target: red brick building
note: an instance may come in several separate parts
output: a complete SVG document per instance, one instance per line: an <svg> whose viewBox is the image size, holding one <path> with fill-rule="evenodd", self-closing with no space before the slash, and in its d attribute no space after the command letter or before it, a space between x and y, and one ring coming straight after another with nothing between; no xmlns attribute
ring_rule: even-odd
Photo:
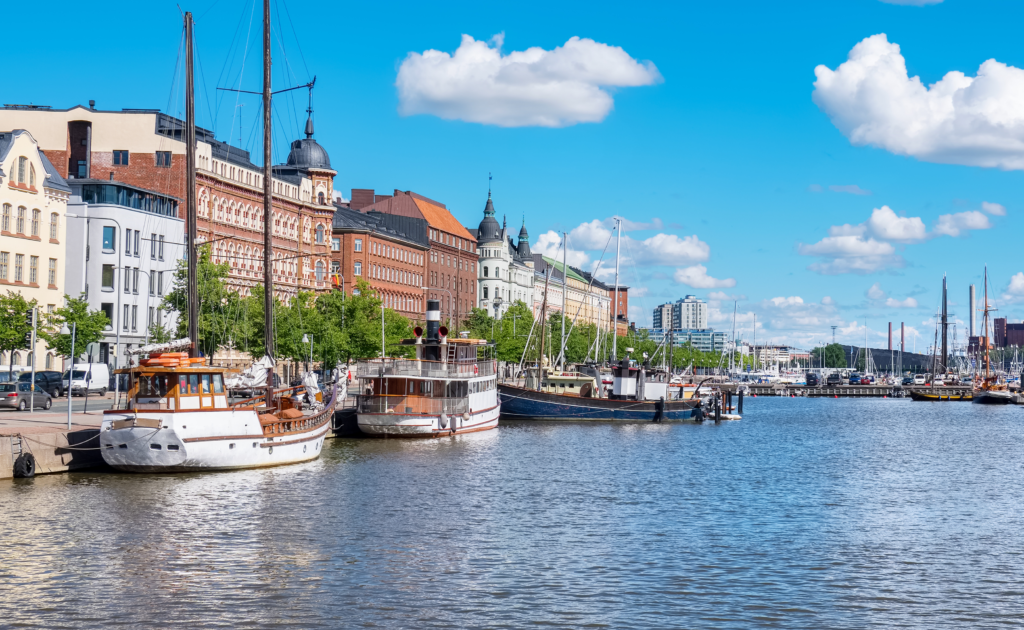
<svg viewBox="0 0 1024 630"><path fill-rule="evenodd" d="M476 303L477 258L477 241L470 232L457 221L444 204L410 191L395 190L393 195L376 195L372 189L353 189L349 207L355 210L422 219L426 222L429 247L424 270L427 299L437 299L441 302L442 320L449 319L454 323L463 320Z"/></svg>
<svg viewBox="0 0 1024 630"><path fill-rule="evenodd" d="M376 212L363 213L346 207L338 207L335 212L332 227L332 276L337 275L338 288L351 295L359 278L368 282L381 296L386 306L395 310L413 321L424 321L425 301L423 288L430 248L427 223L424 219L399 215L389 215Z"/></svg>
<svg viewBox="0 0 1024 630"><path fill-rule="evenodd" d="M62 176L72 179L114 180L183 199L185 195L185 148L182 121L154 110L105 111L79 106L68 109L0 107L0 128L29 130ZM323 291L329 289L330 244L334 171L325 150L313 139L312 120L307 123L306 138L292 141L286 164L274 167L273 235L274 293L285 301L300 291ZM263 229L262 168L251 162L249 152L216 140L210 130L197 129L197 164L198 240L211 242L214 261L231 263L229 285L245 296L262 281ZM183 203L178 209L185 219Z"/></svg>

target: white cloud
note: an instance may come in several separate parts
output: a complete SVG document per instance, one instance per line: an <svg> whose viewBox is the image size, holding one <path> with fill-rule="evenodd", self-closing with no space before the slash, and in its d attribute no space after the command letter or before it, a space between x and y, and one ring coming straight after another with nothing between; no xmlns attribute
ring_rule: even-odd
<svg viewBox="0 0 1024 630"><path fill-rule="evenodd" d="M878 241L872 238L865 240L862 236L849 235L845 236L829 236L812 245L801 244L798 248L799 253L803 255L831 257L875 257L892 255L896 250L891 244Z"/></svg>
<svg viewBox="0 0 1024 630"><path fill-rule="evenodd" d="M992 227L991 223L986 215L978 211L968 211L954 214L941 215L933 231L935 235L946 235L954 237L960 236L964 232L971 230L977 230L988 229Z"/></svg>
<svg viewBox="0 0 1024 630"><path fill-rule="evenodd" d="M612 89L617 88L651 85L661 81L662 77L652 62L635 60L621 48L573 36L562 46L549 51L538 47L502 55L503 34L496 36L488 43L464 34L459 47L453 54L431 49L421 53L411 52L400 65L396 81L399 99L399 112L403 115L427 114L446 119L509 127L535 126L560 127L603 120L613 108Z"/></svg>
<svg viewBox="0 0 1024 630"><path fill-rule="evenodd" d="M847 224L839 226L831 226L829 229L829 236L862 236L866 233L866 228L864 224L855 225Z"/></svg>
<svg viewBox="0 0 1024 630"><path fill-rule="evenodd" d="M942 3L944 0L880 0L884 3L896 5L911 6L918 6L918 7Z"/></svg>
<svg viewBox="0 0 1024 630"><path fill-rule="evenodd" d="M589 222L581 224L569 232L569 241L573 246L578 247L584 250L600 250L604 248L612 235L612 231L605 227L600 220L595 219Z"/></svg>
<svg viewBox="0 0 1024 630"><path fill-rule="evenodd" d="M989 214L999 216L1005 216L1006 212L1006 207L998 203L982 202L981 206L983 211Z"/></svg>
<svg viewBox="0 0 1024 630"><path fill-rule="evenodd" d="M880 208L874 209L867 223L868 230L877 237L883 240L907 243L921 241L927 238L927 231L924 223L920 217L900 217L888 206L884 205Z"/></svg>
<svg viewBox="0 0 1024 630"><path fill-rule="evenodd" d="M874 300L880 300L886 297L886 293L882 290L879 283L875 283L867 290L866 294L869 299Z"/></svg>
<svg viewBox="0 0 1024 630"><path fill-rule="evenodd" d="M870 190L863 189L856 185L833 185L828 188L834 192L844 193L856 195L870 195L872 194Z"/></svg>
<svg viewBox="0 0 1024 630"><path fill-rule="evenodd" d="M628 248L637 264L671 266L707 261L710 256L710 247L695 235L682 237L672 234L659 233L642 241L628 240Z"/></svg>
<svg viewBox="0 0 1024 630"><path fill-rule="evenodd" d="M1024 109L1018 106L1024 97L1024 71L991 59L980 65L976 78L957 71L948 72L939 82L926 87L918 77L909 77L904 59L897 44L889 42L885 34L876 34L856 44L850 52L847 60L834 71L823 65L816 67L813 100L830 118L835 126L855 145L879 147L898 155L911 156L924 161L1017 170L1024 170Z"/></svg>
<svg viewBox="0 0 1024 630"><path fill-rule="evenodd" d="M893 298L888 298L885 303L886 306L892 308L917 308L918 304L915 298L909 297L901 301Z"/></svg>
<svg viewBox="0 0 1024 630"><path fill-rule="evenodd" d="M1009 302L1018 302L1024 300L1024 272L1018 272L1011 277L1009 284L1002 296L1002 300Z"/></svg>
<svg viewBox="0 0 1024 630"><path fill-rule="evenodd" d="M823 305L830 306L835 304L834 299L829 296L824 296L821 301L822 306Z"/></svg>
<svg viewBox="0 0 1024 630"><path fill-rule="evenodd" d="M708 275L706 267L698 264L690 267L677 269L673 276L675 283L684 284L694 288L702 289L717 288L730 288L736 285L736 280L731 278L723 279L717 279Z"/></svg>
<svg viewBox="0 0 1024 630"><path fill-rule="evenodd" d="M554 231L550 230L540 235L535 243L531 245L531 252L542 254L559 262L563 259L562 242L560 234ZM588 267L590 260L589 256L584 252L569 248L565 254L568 265L584 269Z"/></svg>
<svg viewBox="0 0 1024 630"><path fill-rule="evenodd" d="M727 301L746 300L746 296L741 294L737 295L730 295L724 292L718 291L713 291L708 294L708 300L721 302L722 301Z"/></svg>
<svg viewBox="0 0 1024 630"><path fill-rule="evenodd" d="M650 230L660 230L664 229L663 221L659 218L655 217L648 223L631 221L631 220L620 217L623 232ZM610 229L615 227L615 217L604 219L603 225Z"/></svg>
<svg viewBox="0 0 1024 630"><path fill-rule="evenodd" d="M629 290L629 298L636 298L645 297L650 295L650 291L648 287L631 287Z"/></svg>

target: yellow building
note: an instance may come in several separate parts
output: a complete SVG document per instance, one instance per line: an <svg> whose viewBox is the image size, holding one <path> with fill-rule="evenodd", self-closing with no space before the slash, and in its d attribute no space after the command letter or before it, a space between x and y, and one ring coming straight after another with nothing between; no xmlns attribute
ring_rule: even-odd
<svg viewBox="0 0 1024 630"><path fill-rule="evenodd" d="M33 136L26 130L0 132L0 291L9 290L20 294L27 300L36 300L40 313L51 312L63 304L64 293L65 239L65 216L71 189L42 152ZM60 358L48 350L40 339L34 352L15 351L14 365L29 367L34 359L36 370L61 368ZM11 357L4 352L0 357L4 366L9 365Z"/></svg>
<svg viewBox="0 0 1024 630"><path fill-rule="evenodd" d="M575 321L581 324L597 324L602 330L609 331L612 315L612 302L611 291L601 282L585 276L570 265L565 280L565 305L567 321ZM551 267L551 278L548 284L548 297L547 308L548 316L562 309L563 275L563 267L561 262L536 253L533 257L535 263L534 298L533 311L535 317L539 315L544 297L545 275Z"/></svg>

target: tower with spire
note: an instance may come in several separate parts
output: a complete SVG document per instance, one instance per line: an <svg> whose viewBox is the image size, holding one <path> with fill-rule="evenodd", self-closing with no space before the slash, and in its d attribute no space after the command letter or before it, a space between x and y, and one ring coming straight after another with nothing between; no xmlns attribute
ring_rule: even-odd
<svg viewBox="0 0 1024 630"><path fill-rule="evenodd" d="M501 317L515 301L520 301L532 306L534 277L533 264L524 217L524 221L517 244L510 235L505 216L500 226L497 222L490 183L491 179L489 174L488 195L484 210L484 216L477 231L478 247L478 307L487 311L490 316Z"/></svg>

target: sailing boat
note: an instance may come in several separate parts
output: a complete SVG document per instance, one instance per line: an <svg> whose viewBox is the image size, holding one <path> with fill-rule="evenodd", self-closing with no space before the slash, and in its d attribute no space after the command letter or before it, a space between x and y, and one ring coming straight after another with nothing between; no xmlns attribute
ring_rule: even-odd
<svg viewBox="0 0 1024 630"><path fill-rule="evenodd" d="M699 399L669 400L670 384L665 374L658 380L648 378L649 367L630 359L628 348L626 358L612 364L612 388L606 397L602 396L602 378L597 368L588 366L576 371L551 366L544 354L544 336L547 329L547 289L545 284L544 298L540 315L541 332L540 355L537 366L526 370L526 378L523 386L503 383L498 385L502 417L513 420L617 421L630 422L651 421L659 416L665 422L689 421L692 411ZM614 319L612 323L612 356L616 357L616 335ZM618 262L619 252L617 243L615 296L618 292ZM616 229L621 239L621 220L617 220ZM559 358L564 357L564 334ZM563 258L563 279L568 272ZM673 388L681 394L686 395L680 388Z"/></svg>
<svg viewBox="0 0 1024 630"><path fill-rule="evenodd" d="M996 309L991 308L987 299L987 266L985 270L984 287L983 334L981 342L982 359L984 363L984 376L980 382L976 381L973 394L973 402L980 404L1007 404L1012 402L1012 397L1005 382L1000 383L998 375L990 372L989 318L989 312Z"/></svg>
<svg viewBox="0 0 1024 630"><path fill-rule="evenodd" d="M124 408L105 411L100 433L100 447L105 463L119 470L134 472L168 472L254 468L302 462L318 457L332 420L339 389L336 385L327 405L313 404L304 411L289 390L274 391L269 367L265 396L229 404L223 368L204 365L198 354L198 300L196 234L196 153L193 66L193 14L184 14L186 37L186 206L189 249L187 295L189 337L165 344L145 346L131 352L139 358L138 365L115 372L128 375L130 385ZM269 0L264 0L264 226L273 226L272 211L270 41ZM268 356L273 356L273 299L271 230L264 230L265 339Z"/></svg>

